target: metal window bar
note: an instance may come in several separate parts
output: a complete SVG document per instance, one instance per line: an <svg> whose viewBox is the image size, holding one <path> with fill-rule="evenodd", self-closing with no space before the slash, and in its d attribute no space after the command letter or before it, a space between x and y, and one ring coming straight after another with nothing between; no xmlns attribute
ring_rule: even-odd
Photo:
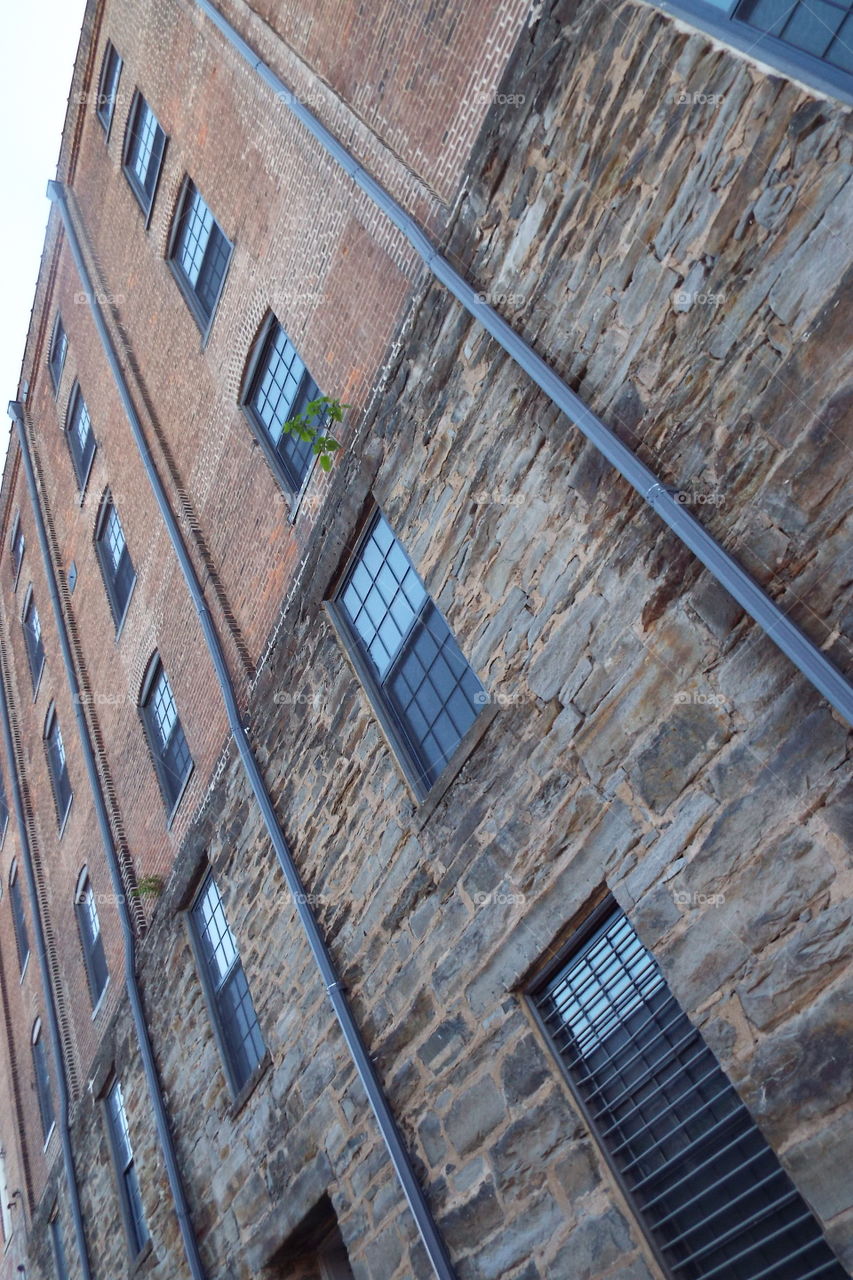
<svg viewBox="0 0 853 1280"><path fill-rule="evenodd" d="M13 922L19 966L22 974L30 952L29 942L25 911L16 866L14 866L10 879L10 893Z"/></svg>
<svg viewBox="0 0 853 1280"><path fill-rule="evenodd" d="M54 1112L48 1070L40 1029L32 1043L32 1049L37 1096L42 1124L43 1136L46 1142L54 1123Z"/></svg>
<svg viewBox="0 0 853 1280"><path fill-rule="evenodd" d="M697 1031L681 1010L671 1018L674 1000L653 957L643 947L623 912L615 910L568 963L533 996L543 1025L598 1138L630 1196L651 1239L668 1259L669 1273L681 1280L760 1280L802 1280L803 1270L839 1279L845 1274L824 1240L818 1224Z"/></svg>
<svg viewBox="0 0 853 1280"><path fill-rule="evenodd" d="M283 430L283 424L304 410L307 404L320 396L320 390L281 325L274 319L264 343L263 353L252 382L248 403L254 419L268 437L278 457L289 488L298 493L308 472L313 455L311 443Z"/></svg>

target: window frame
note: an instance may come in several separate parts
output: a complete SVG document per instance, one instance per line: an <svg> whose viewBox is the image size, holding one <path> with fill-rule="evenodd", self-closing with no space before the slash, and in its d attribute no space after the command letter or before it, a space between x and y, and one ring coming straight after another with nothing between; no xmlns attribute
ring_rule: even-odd
<svg viewBox="0 0 853 1280"><path fill-rule="evenodd" d="M136 1166L136 1155L130 1135L129 1123L121 1083L118 1076L112 1073L103 1092L102 1101L109 1146L118 1195L120 1210L130 1257L133 1262L140 1257L149 1244L151 1237ZM119 1107L124 1118L123 1138L129 1152L129 1158L125 1161L119 1147L119 1138L115 1130L116 1121L109 1100L118 1089ZM136 1217L132 1208L128 1183L132 1179L135 1185L145 1237L141 1238Z"/></svg>
<svg viewBox="0 0 853 1280"><path fill-rule="evenodd" d="M137 581L137 573L130 554L126 536L111 490L107 488L101 498L95 525L93 538L96 556L104 583L105 592L115 628L117 640L122 632ZM116 584L118 570L111 572L111 562L105 542L107 524L110 512L114 512L121 530L124 548L132 574L132 579L123 608L120 608Z"/></svg>
<svg viewBox="0 0 853 1280"><path fill-rule="evenodd" d="M43 632L40 615L35 602L32 583L30 583L25 594L21 610L21 623L24 635L24 640L33 691L33 701L37 697L46 663L46 656ZM29 622L29 614L34 610L39 623L39 635L37 641ZM41 661L37 671L36 666L36 649L40 650Z"/></svg>
<svg viewBox="0 0 853 1280"><path fill-rule="evenodd" d="M98 83L97 97L95 107L95 113L105 132L105 140L109 141L112 125L115 115L118 93L123 65L123 61L112 41L108 39L104 49ZM114 88L108 111L104 111L106 95L104 91L108 71L113 64L116 64Z"/></svg>
<svg viewBox="0 0 853 1280"><path fill-rule="evenodd" d="M75 914L93 1010L93 1017L99 1008L110 982L110 973L105 951L101 924L88 868L84 866L78 877L74 899ZM97 924L97 936L89 937L87 921L91 921L92 914ZM97 958L100 951L100 962L103 968L103 982L98 988ZM87 908L86 892L92 895L92 912Z"/></svg>
<svg viewBox="0 0 853 1280"><path fill-rule="evenodd" d="M26 910L20 887L20 873L17 858L13 858L11 862L8 877L10 905L13 921L13 930L16 942L16 951L18 958L20 973L20 978L22 982L27 969L31 952L26 917Z"/></svg>
<svg viewBox="0 0 853 1280"><path fill-rule="evenodd" d="M686 22L701 32L721 41L738 53L760 62L790 79L806 83L820 92L848 104L853 104L853 75L802 50L734 16L740 0L731 0L728 13L700 0L654 0L655 6L670 16Z"/></svg>
<svg viewBox="0 0 853 1280"><path fill-rule="evenodd" d="M287 471L287 462L281 455L277 445L273 444L266 426L256 411L252 402L256 389L256 385L266 365L267 352L273 341L276 328L280 329L302 362L305 370L296 395L291 403L290 410L299 403L305 379L309 379L318 389L318 396L322 394L311 372L276 315L271 310L261 326L250 350L240 391L239 404L255 440L261 449L279 487L285 492L290 508L290 515L293 519L314 472L317 462L317 455L312 454L301 482L295 488L292 476Z"/></svg>
<svg viewBox="0 0 853 1280"><path fill-rule="evenodd" d="M187 922L196 966L223 1068L233 1100L240 1099L259 1074L269 1053L243 963L241 953L229 922L224 902L211 867L206 864L186 912ZM236 1054L229 1039L220 1003L220 993L239 967L242 972L263 1049L245 1078L239 1076L236 1067ZM202 930L197 911L210 884L215 890L226 926L233 942L235 959L221 983L216 988L202 937Z"/></svg>
<svg viewBox="0 0 853 1280"><path fill-rule="evenodd" d="M48 1228L51 1241L51 1246L55 1272L58 1280L69 1280L69 1275L66 1257L58 1207L56 1207L48 1220Z"/></svg>
<svg viewBox="0 0 853 1280"><path fill-rule="evenodd" d="M42 1024L40 1017L34 1021L31 1037L31 1048L35 1083L43 1137L43 1150L46 1150L56 1126L56 1112L51 1087L49 1066L45 1049Z"/></svg>
<svg viewBox="0 0 853 1280"><path fill-rule="evenodd" d="M13 523L10 541L10 551L13 569L13 592L17 589L26 548L26 540L23 530L20 512L18 509ZM20 538L20 555L17 554L17 546Z"/></svg>
<svg viewBox="0 0 853 1280"><path fill-rule="evenodd" d="M48 350L48 366L55 398L58 394L60 387L68 352L68 336L61 317L61 313L57 312L54 322L50 344ZM62 356L57 370L55 366L55 351L61 330L63 345Z"/></svg>
<svg viewBox="0 0 853 1280"><path fill-rule="evenodd" d="M0 849L2 849L7 834L10 817L10 809L6 790L5 777L0 766Z"/></svg>
<svg viewBox="0 0 853 1280"><path fill-rule="evenodd" d="M489 699L485 687L463 651L452 628L410 558L403 543L380 507L374 504L366 519L353 551L335 580L330 596L324 603L342 646L360 682L387 741L419 806L442 794L491 720L486 714ZM363 645L343 605L342 598L350 577L377 523L383 518L426 595L407 633L406 640L412 635L427 603L431 605L443 623L470 671L480 686L482 700L477 713L436 775L430 780L430 767L419 759L404 730L399 724L392 703L363 649Z"/></svg>
<svg viewBox="0 0 853 1280"><path fill-rule="evenodd" d="M167 830L171 827L194 770L194 759L187 740L174 691L165 669L159 651L155 651L148 663L142 683L137 707L167 815ZM159 749L150 705L156 682L161 673L166 681L175 709L177 724L183 736L189 759L189 767L173 795L167 779L168 775Z"/></svg>
<svg viewBox="0 0 853 1280"><path fill-rule="evenodd" d="M169 141L169 136L164 129L151 105L137 86L134 90L127 118L122 148L122 170L128 183L143 214L145 229L149 226L163 168ZM150 111L162 139L151 189L150 198L129 161L130 145L135 133L137 120L142 104Z"/></svg>
<svg viewBox="0 0 853 1280"><path fill-rule="evenodd" d="M68 450L71 457L73 472L78 484L79 501L82 503L94 463L98 448L98 444L90 411L81 390L79 382L75 380L69 399L64 431ZM80 406L86 412L89 424L89 436L92 442L88 461L86 461L85 452L78 453L76 445L71 443L73 438L76 442L77 436L75 419Z"/></svg>
<svg viewBox="0 0 853 1280"><path fill-rule="evenodd" d="M60 839L64 831L73 801L73 794L67 760L67 754L55 703L51 702L46 713L43 732L43 741L51 784ZM51 738L55 728L62 749L63 767L68 793L68 797L64 812L60 810L60 794L59 779L55 776L54 765L51 753L52 747Z"/></svg>
<svg viewBox="0 0 853 1280"><path fill-rule="evenodd" d="M180 187L171 222L166 251L166 261L184 300L193 316L202 336L202 349L207 344L226 284L236 245L226 235L207 200L189 175L185 173ZM228 255L209 316L206 316L196 290L177 260L180 235L187 206L193 192L197 193L211 215L212 221L228 248ZM203 264L207 251L207 245L201 259Z"/></svg>

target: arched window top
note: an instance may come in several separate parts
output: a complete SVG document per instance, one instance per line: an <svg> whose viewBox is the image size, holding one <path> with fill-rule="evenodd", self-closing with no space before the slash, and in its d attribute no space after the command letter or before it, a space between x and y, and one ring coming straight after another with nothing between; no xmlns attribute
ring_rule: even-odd
<svg viewBox="0 0 853 1280"><path fill-rule="evenodd" d="M158 650L155 649L147 662L139 688L137 701L139 706L143 707L149 699L154 682L157 676L162 669L162 662Z"/></svg>
<svg viewBox="0 0 853 1280"><path fill-rule="evenodd" d="M33 583L29 582L23 597L21 611L21 617L23 621L26 621L28 613L33 603Z"/></svg>
<svg viewBox="0 0 853 1280"><path fill-rule="evenodd" d="M10 886L15 883L18 873L18 868L17 859L13 858L11 862L8 877L8 881Z"/></svg>
<svg viewBox="0 0 853 1280"><path fill-rule="evenodd" d="M52 699L48 706L45 717L43 731L43 737L46 741L49 737L56 721L56 708L55 703Z"/></svg>
<svg viewBox="0 0 853 1280"><path fill-rule="evenodd" d="M90 883L90 879L87 865L84 865L81 869L77 879L75 890L75 904L79 905L86 890Z"/></svg>

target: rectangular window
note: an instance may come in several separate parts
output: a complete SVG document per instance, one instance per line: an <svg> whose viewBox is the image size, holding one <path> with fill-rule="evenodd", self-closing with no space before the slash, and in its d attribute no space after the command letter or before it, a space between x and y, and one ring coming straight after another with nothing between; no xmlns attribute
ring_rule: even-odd
<svg viewBox="0 0 853 1280"><path fill-rule="evenodd" d="M199 192L191 182L187 179L177 211L169 253L169 261L182 292L203 333L208 330L223 286L232 248Z"/></svg>
<svg viewBox="0 0 853 1280"><path fill-rule="evenodd" d="M67 336L60 317L57 316L49 352L49 367L55 392L59 387L67 353L68 343Z"/></svg>
<svg viewBox="0 0 853 1280"><path fill-rule="evenodd" d="M9 810L5 787L5 781L0 770L0 846L2 846L8 825L9 815Z"/></svg>
<svg viewBox="0 0 853 1280"><path fill-rule="evenodd" d="M124 172L135 195L147 218L151 211L164 155L166 142L166 135L146 101L137 90L132 101L124 143Z"/></svg>
<svg viewBox="0 0 853 1280"><path fill-rule="evenodd" d="M108 970L94 893L87 875L78 891L75 906L92 1004L96 1006L106 986L108 978Z"/></svg>
<svg viewBox="0 0 853 1280"><path fill-rule="evenodd" d="M11 1200L6 1169L4 1148L0 1144L0 1224L2 1224L2 1236L4 1245L11 1239L13 1229L10 1212Z"/></svg>
<svg viewBox="0 0 853 1280"><path fill-rule="evenodd" d="M236 1095L251 1076L264 1054L265 1047L251 995L234 938L227 921L222 901L212 875L207 874L190 913L191 923L207 995L215 1020L232 1090Z"/></svg>
<svg viewBox="0 0 853 1280"><path fill-rule="evenodd" d="M104 54L99 83L96 113L107 134L109 133L114 113L118 87L122 66L122 61L113 45L108 41Z"/></svg>
<svg viewBox="0 0 853 1280"><path fill-rule="evenodd" d="M348 573L335 605L354 644L351 651L374 699L374 705L385 714L385 727L397 747L416 792L422 797L434 784L487 700L481 685L383 515L377 513Z"/></svg>
<svg viewBox="0 0 853 1280"><path fill-rule="evenodd" d="M40 621L37 609L31 597L24 610L22 623L29 666L34 692L38 687L45 661L45 654Z"/></svg>
<svg viewBox="0 0 853 1280"><path fill-rule="evenodd" d="M60 1224L58 1214L54 1214L49 1223L52 1250L57 1280L68 1280L68 1272Z"/></svg>
<svg viewBox="0 0 853 1280"><path fill-rule="evenodd" d="M171 813L181 794L192 767L192 759L177 711L171 688L161 663L157 658L152 670L142 702L142 715L166 807Z"/></svg>
<svg viewBox="0 0 853 1280"><path fill-rule="evenodd" d="M134 567L128 550L122 526L111 496L107 496L102 503L96 534L96 548L113 617L117 628L122 624L136 578Z"/></svg>
<svg viewBox="0 0 853 1280"><path fill-rule="evenodd" d="M45 739L46 754L56 807L58 824L61 829L71 804L72 795L63 740L57 716L54 712L49 718L49 725Z"/></svg>
<svg viewBox="0 0 853 1280"><path fill-rule="evenodd" d="M44 1140L46 1145L54 1124L54 1111L48 1070L43 1037L39 1026L33 1037L32 1049L36 1087Z"/></svg>
<svg viewBox="0 0 853 1280"><path fill-rule="evenodd" d="M78 386L72 395L72 403L67 425L66 434L76 477L81 490L85 489L96 448L96 443L88 409Z"/></svg>
<svg viewBox="0 0 853 1280"><path fill-rule="evenodd" d="M644 948L626 916L615 908L573 956L533 997L542 1024L591 1127L632 1200L643 1226L673 1275L685 1280L802 1280L806 1275L841 1280L845 1274L834 1258L813 1215L792 1184L703 1039L676 1002L651 954Z"/></svg>
<svg viewBox="0 0 853 1280"><path fill-rule="evenodd" d="M124 1102L120 1083L116 1079L106 1095L106 1109L109 1134L119 1189L120 1201L131 1252L134 1257L141 1251L148 1239L148 1232L135 1165Z"/></svg>
<svg viewBox="0 0 853 1280"><path fill-rule="evenodd" d="M15 524L11 544L11 551L14 577L16 584L21 569L25 548L25 540L20 518L18 517Z"/></svg>
<svg viewBox="0 0 853 1280"><path fill-rule="evenodd" d="M319 389L281 325L274 317L261 339L259 359L250 376L244 406L266 453L284 486L293 493L299 493L313 459L312 442L302 440L293 433L282 431L283 424L304 410L307 404L321 395Z"/></svg>
<svg viewBox="0 0 853 1280"><path fill-rule="evenodd" d="M29 943L25 912L19 878L17 871L17 866L14 862L10 874L10 896L14 930L20 970L23 974L29 955Z"/></svg>

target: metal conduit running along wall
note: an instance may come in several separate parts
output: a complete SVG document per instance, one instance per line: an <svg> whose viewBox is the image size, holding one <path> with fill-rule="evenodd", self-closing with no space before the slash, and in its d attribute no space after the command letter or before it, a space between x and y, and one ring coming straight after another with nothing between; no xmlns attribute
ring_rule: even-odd
<svg viewBox="0 0 853 1280"><path fill-rule="evenodd" d="M51 181L47 193L57 205L84 291L141 459L199 619L241 761L292 896L312 952L353 1061L376 1118L397 1177L413 1215L435 1275L441 1280L453 1280L456 1275L385 1094L340 982L329 948L310 905L295 862L280 826L259 765L250 746L219 637L209 611L199 579L155 465L99 301L100 295L93 287L63 184Z"/></svg>
<svg viewBox="0 0 853 1280"><path fill-rule="evenodd" d="M136 975L136 946L116 849L94 753L67 632L29 448L23 405L11 401L8 412L15 423L58 633L64 666L102 841L118 907L124 945L125 981L150 1098L186 1257L193 1280L205 1280L205 1273L191 1221L160 1085Z"/></svg>
<svg viewBox="0 0 853 1280"><path fill-rule="evenodd" d="M40 975L59 1098L59 1127L65 1177L79 1260L82 1280L93 1280L90 1264L70 1135L70 1101L54 995L47 958L44 932L31 853L29 837L20 788L8 703L7 660L4 647L0 642L0 717L3 741L6 753L21 854L30 901Z"/></svg>
<svg viewBox="0 0 853 1280"><path fill-rule="evenodd" d="M846 720L853 725L853 687L817 647L670 492L660 479L621 441L545 362L450 264L413 219L314 116L208 0L192 0L211 19L230 44L356 184L377 205L415 249L429 269L498 342L504 350L632 486L769 637Z"/></svg>

